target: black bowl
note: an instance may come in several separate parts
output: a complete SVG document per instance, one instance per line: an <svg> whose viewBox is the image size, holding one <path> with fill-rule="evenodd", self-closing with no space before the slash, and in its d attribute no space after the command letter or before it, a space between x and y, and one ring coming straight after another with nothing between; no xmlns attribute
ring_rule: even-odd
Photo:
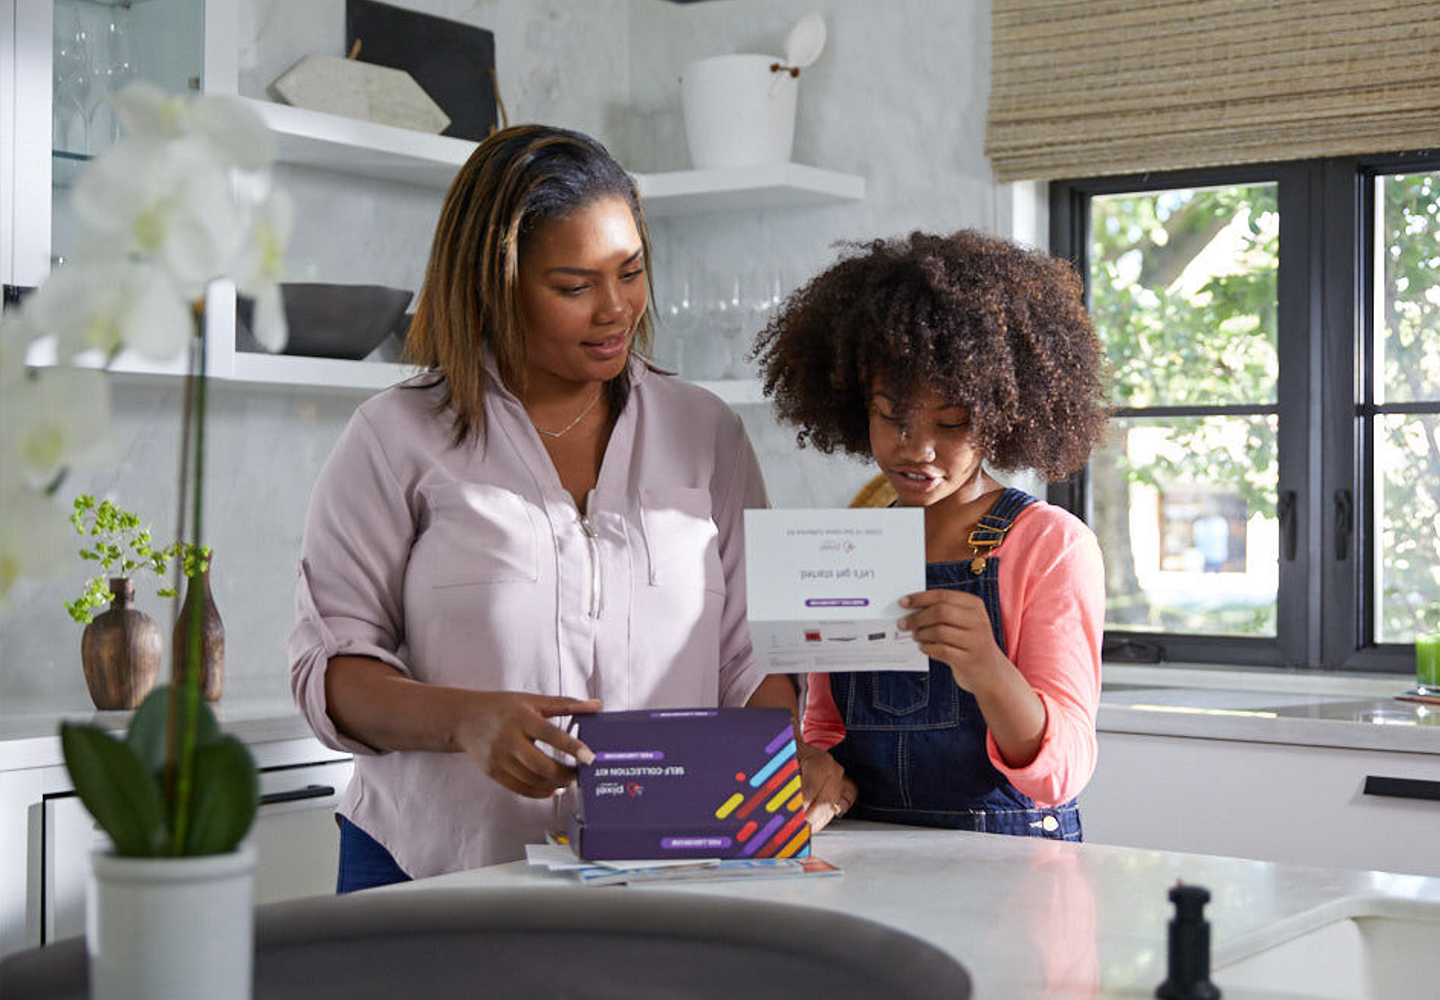
<svg viewBox="0 0 1440 1000"><path fill-rule="evenodd" d="M281 292L290 336L282 352L288 355L358 360L366 357L395 329L413 296L412 291L377 285L350 285L319 283L282 283ZM262 352L250 329L253 301L241 297L237 302L237 350Z"/></svg>

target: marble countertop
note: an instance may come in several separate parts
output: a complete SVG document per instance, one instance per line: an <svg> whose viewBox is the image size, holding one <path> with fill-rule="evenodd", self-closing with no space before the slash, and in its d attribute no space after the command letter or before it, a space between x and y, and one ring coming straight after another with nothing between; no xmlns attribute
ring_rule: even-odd
<svg viewBox="0 0 1440 1000"><path fill-rule="evenodd" d="M1173 911L1166 893L1178 880L1207 887L1213 895L1206 914L1212 925L1214 980L1225 988L1224 964L1259 943L1275 943L1278 933L1315 911L1333 910L1337 901L1362 897L1440 905L1440 879L1388 873L1302 867L1240 859L848 821L842 821L816 835L814 853L843 869L841 876L655 884L593 891L674 892L744 897L846 912L902 930L941 948L961 962L973 977L975 997L1034 998L1149 998L1166 973L1166 927ZM573 884L564 878L518 862L428 879L384 891L416 891L489 887L532 888ZM1238 988L1224 989L1228 1000L1274 995Z"/></svg>
<svg viewBox="0 0 1440 1000"><path fill-rule="evenodd" d="M1440 755L1440 706L1401 701L1394 697L1413 685L1413 678L1394 675L1364 675L1272 670L1266 671L1180 666L1145 666L1106 664L1097 726L1101 732L1175 736Z"/></svg>
<svg viewBox="0 0 1440 1000"><path fill-rule="evenodd" d="M117 733L124 732L133 713L126 711L98 711L89 706L34 704L9 707L0 715L0 772L30 768L56 766L63 763L57 728L62 721L90 723ZM313 740L312 732L289 697L255 696L251 697L227 697L212 707L223 729L233 734L253 748L267 744L298 740ZM338 757L349 756L331 751L323 752Z"/></svg>
<svg viewBox="0 0 1440 1000"><path fill-rule="evenodd" d="M1440 707L1396 701L1393 696L1408 687L1408 679L1390 675L1343 675L1313 672L1106 664L1098 726L1101 732L1178 736L1440 755ZM0 712L0 771L58 765L61 761L57 727L62 720L92 722L119 732L128 724L128 712L100 712L73 698L69 701L7 702ZM288 696L242 695L225 697L214 709L223 727L251 745L311 737L311 732Z"/></svg>

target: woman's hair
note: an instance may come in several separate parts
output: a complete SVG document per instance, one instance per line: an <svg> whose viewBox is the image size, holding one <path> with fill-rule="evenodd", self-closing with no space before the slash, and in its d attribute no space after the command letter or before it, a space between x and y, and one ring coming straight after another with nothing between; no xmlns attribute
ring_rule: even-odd
<svg viewBox="0 0 1440 1000"><path fill-rule="evenodd" d="M647 262L650 246L636 187L630 176L595 139L574 131L539 125L518 125L498 131L479 144L452 182L441 210L423 283L405 343L405 360L443 375L445 394L440 408L451 412L457 445L483 428L485 373L481 355L487 349L493 354L502 380L510 387L524 390L527 350L519 285L519 263L527 238L544 222L565 218L605 198L620 197L631 209ZM628 366L606 386L612 413L620 411L629 393ZM637 322L632 346L647 354L652 333L649 307Z"/></svg>
<svg viewBox="0 0 1440 1000"><path fill-rule="evenodd" d="M756 347L767 395L772 397L780 419L798 427L797 441L829 454L838 450L870 458L869 401L876 379L901 400L929 390L967 411L973 440L986 461L997 469L1033 469L1055 481L1080 468L1106 432L1104 354L1083 303L1081 282L1070 264L967 229L948 236L914 233L907 238L848 245L840 260L790 296L760 335Z"/></svg>

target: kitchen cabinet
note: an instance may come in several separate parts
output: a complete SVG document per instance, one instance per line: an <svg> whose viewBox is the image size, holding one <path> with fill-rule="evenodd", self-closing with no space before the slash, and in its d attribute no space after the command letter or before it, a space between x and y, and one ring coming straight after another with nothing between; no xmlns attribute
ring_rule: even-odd
<svg viewBox="0 0 1440 1000"><path fill-rule="evenodd" d="M69 22L95 23L97 33L108 23L104 0L0 0L13 26L0 91L22 95L0 118L0 135L8 151L0 161L0 186L10 198L0 229L0 276L8 287L34 286L65 256L71 224L64 206L76 166L103 147L95 142L79 153L51 142L55 115L65 119L70 96L54 87L54 69L68 58L62 45ZM374 178L443 190L476 145L470 141L429 134L243 97L277 136L280 162L333 171L341 184L346 175ZM128 30L138 54L134 74L153 79L170 90L203 89L210 93L238 93L237 0L138 0L114 6L132 21ZM684 171L635 175L648 215L657 217L752 208L795 208L863 199L864 178L790 162L724 170ZM234 286L216 281L206 299L210 334L206 369L213 377L241 381L364 389L383 389L411 372L401 364L251 353L235 350ZM731 404L762 401L758 384L749 379L700 383ZM150 374L180 374L180 362L162 366L125 353L112 364L112 370ZM27 359L34 365L53 362L42 346Z"/></svg>
<svg viewBox="0 0 1440 1000"><path fill-rule="evenodd" d="M1374 794L1382 785L1371 778L1398 778L1419 783L1417 791L1440 790L1440 755L1197 738L1101 732L1097 771L1080 799L1087 842L1239 857L1293 864L1390 871L1440 877L1440 857L1435 848L1435 831L1440 828L1440 800Z"/></svg>
<svg viewBox="0 0 1440 1000"><path fill-rule="evenodd" d="M85 896L90 851L106 842L71 787L64 765L9 768L0 771L0 954L83 933ZM248 837L257 847L255 894L257 904L334 892L338 858L338 836L333 808L349 782L353 766L349 756L324 747L310 736L249 743L260 773L261 806Z"/></svg>

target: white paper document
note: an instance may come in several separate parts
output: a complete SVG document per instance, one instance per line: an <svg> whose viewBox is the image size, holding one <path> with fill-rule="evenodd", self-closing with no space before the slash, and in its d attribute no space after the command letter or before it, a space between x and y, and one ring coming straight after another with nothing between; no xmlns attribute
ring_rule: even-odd
<svg viewBox="0 0 1440 1000"><path fill-rule="evenodd" d="M908 634L898 631L896 623L905 613L898 599L925 590L923 511L918 509L745 510L747 598L749 625L756 659L764 671L774 673L928 669L928 660Z"/></svg>

